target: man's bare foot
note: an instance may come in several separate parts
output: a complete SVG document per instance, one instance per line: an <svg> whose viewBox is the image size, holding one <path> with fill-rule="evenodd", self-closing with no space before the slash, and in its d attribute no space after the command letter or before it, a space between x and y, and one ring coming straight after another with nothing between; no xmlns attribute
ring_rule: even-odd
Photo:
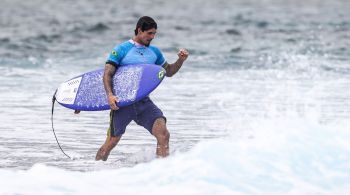
<svg viewBox="0 0 350 195"><path fill-rule="evenodd" d="M108 136L106 139L105 143L101 146L96 155L95 160L97 161L101 160L105 161L107 160L110 153L112 149L116 146L119 141L121 137L122 136Z"/></svg>
<svg viewBox="0 0 350 195"><path fill-rule="evenodd" d="M98 151L95 158L96 161L102 160L105 161L108 159L109 154L110 153L102 148L104 147L101 147Z"/></svg>

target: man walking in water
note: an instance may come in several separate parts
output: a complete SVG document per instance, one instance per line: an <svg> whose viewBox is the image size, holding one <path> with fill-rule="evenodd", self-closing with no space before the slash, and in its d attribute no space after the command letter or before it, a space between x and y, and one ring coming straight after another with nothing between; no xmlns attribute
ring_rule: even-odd
<svg viewBox="0 0 350 195"><path fill-rule="evenodd" d="M107 133L107 137L105 142L97 152L95 160L101 160L106 161L110 152L117 144L123 135L128 124L133 120L139 125L142 126L150 132L157 140L157 145L156 152L157 156L164 157L169 154L169 139L170 135L166 126L166 119L163 115L162 111L147 97L131 105L120 108L117 105L118 99L112 91L112 78L119 66L134 64L156 64L164 67L166 71L166 76L170 77L177 73L180 68L189 55L188 51L184 49L180 49L178 53L178 58L176 62L172 64L168 64L164 58L161 52L157 47L150 45L156 34L157 28L157 24L151 17L143 16L138 20L135 31L135 36L131 39L114 47L107 60L104 73L103 80L107 96L108 102L111 108L110 117L110 126Z"/></svg>

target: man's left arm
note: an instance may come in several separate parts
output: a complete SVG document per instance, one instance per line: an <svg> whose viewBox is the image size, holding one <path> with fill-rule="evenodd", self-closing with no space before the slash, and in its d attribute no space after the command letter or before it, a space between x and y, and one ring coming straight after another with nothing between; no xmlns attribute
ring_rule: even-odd
<svg viewBox="0 0 350 195"><path fill-rule="evenodd" d="M171 77L178 72L181 67L182 66L184 62L187 58L189 54L189 52L185 49L180 49L178 53L178 58L175 63L171 64L168 64L167 62L162 66L164 67L166 71L166 75L167 77Z"/></svg>

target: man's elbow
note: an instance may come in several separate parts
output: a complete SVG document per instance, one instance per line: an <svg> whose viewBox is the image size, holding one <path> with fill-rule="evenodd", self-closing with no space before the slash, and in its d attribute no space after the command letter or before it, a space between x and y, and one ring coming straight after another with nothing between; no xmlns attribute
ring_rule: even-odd
<svg viewBox="0 0 350 195"><path fill-rule="evenodd" d="M168 77L171 77L175 74L170 72L171 71L167 71L165 75Z"/></svg>

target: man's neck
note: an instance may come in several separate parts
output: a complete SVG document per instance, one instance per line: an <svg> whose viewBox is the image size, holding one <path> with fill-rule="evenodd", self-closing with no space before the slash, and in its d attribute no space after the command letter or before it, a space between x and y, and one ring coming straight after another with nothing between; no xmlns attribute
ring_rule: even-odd
<svg viewBox="0 0 350 195"><path fill-rule="evenodd" d="M136 36L132 38L132 42L133 41L135 45L140 46L146 46L142 44L141 44L138 38Z"/></svg>

